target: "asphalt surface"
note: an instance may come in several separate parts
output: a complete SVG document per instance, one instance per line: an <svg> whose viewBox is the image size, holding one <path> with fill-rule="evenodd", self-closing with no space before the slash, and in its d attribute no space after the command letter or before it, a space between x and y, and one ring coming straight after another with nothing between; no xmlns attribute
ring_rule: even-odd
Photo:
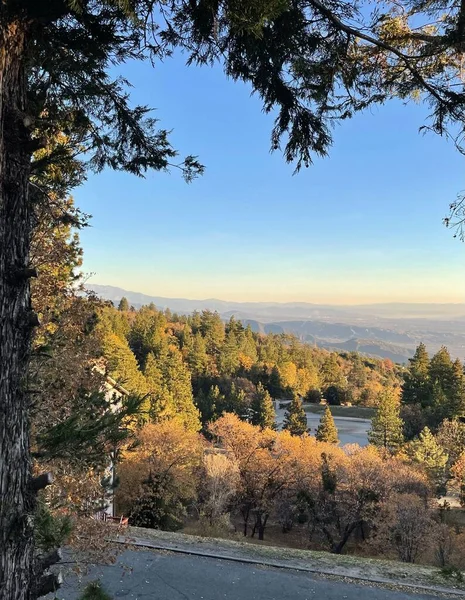
<svg viewBox="0 0 465 600"><path fill-rule="evenodd" d="M154 551L138 551L128 550L122 554L115 565L93 567L80 583L74 576L67 576L57 596L69 600L76 600L87 581L100 579L104 588L114 600L121 598L129 600L334 600L396 600L431 599L436 596L396 591L365 585L358 585L341 581L328 580L305 573L284 569L277 569L208 558L180 555Z"/></svg>
<svg viewBox="0 0 465 600"><path fill-rule="evenodd" d="M342 445L355 443L365 447L368 443L367 435L372 422L368 419L364 419L345 417L334 417L335 424L338 430L339 439ZM321 415L307 412L307 423L311 434L315 435L318 426L320 421ZM278 409L276 412L276 421L279 428L281 428L284 420L285 409Z"/></svg>

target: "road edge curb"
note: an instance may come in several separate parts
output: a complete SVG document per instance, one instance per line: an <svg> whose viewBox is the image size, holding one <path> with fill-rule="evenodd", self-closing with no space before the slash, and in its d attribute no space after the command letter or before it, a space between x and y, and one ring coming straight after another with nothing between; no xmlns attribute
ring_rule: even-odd
<svg viewBox="0 0 465 600"><path fill-rule="evenodd" d="M335 573L327 569L321 569L296 565L289 563L256 558L240 557L230 555L223 553L216 553L188 548L163 544L159 544L148 541L120 536L120 539L110 539L115 543L156 550L163 550L171 552L240 563L266 566L286 570L291 570L334 577L335 578L351 580L356 583L363 582L387 585L393 585L412 590L416 590L441 594L454 595L458 597L465 597L465 590L409 583L391 579L372 577L365 577L358 575L346 575L339 573Z"/></svg>

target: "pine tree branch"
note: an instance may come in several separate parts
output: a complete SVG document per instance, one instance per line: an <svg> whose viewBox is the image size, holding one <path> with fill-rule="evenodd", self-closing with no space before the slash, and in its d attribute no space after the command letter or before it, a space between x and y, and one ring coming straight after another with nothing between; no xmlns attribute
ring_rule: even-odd
<svg viewBox="0 0 465 600"><path fill-rule="evenodd" d="M423 87L441 104L448 104L435 88L426 81L416 67L411 64L411 59L396 48L388 43L364 33L346 24L329 9L318 0L310 0L310 4L323 15L338 29L352 36L363 40L374 46L392 53L405 63L407 68ZM460 116L455 115L457 119Z"/></svg>

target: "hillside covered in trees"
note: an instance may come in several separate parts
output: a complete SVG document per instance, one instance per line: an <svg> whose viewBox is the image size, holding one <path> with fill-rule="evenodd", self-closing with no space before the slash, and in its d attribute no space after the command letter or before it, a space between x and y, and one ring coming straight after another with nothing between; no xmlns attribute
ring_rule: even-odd
<svg viewBox="0 0 465 600"><path fill-rule="evenodd" d="M402 402L402 417L405 422L405 433L408 438L414 437L427 425L435 431L443 420L462 416L465 407L463 368L460 360L453 361L445 346L431 358L421 343L408 367L397 365L388 360L371 359L356 353L337 353L310 346L287 334L262 334L254 332L233 317L225 324L217 313L205 310L188 316L157 310L153 304L134 310L124 298L117 308L107 305L100 310L98 329L102 340L103 356L108 374L125 386L130 393L147 397L144 404L148 420L180 414L194 429L199 418L203 426L228 411L253 422L260 396L267 394L273 399L291 399L296 396L305 402L316 403L324 399L330 404L348 403L376 408L384 394L392 395Z"/></svg>
<svg viewBox="0 0 465 600"><path fill-rule="evenodd" d="M153 304L134 309L123 299L117 307L92 295L81 294L75 283L81 260L79 244L70 225L57 221L56 226L39 232L33 247L35 258L44 262L42 275L33 288L33 303L42 320L34 339L34 353L28 379L35 400L32 410L32 446L35 472L52 471L56 480L40 496L39 552L44 553L66 539L81 551L83 540L91 540L98 556L108 552L94 518L113 498L118 514L125 514L133 525L166 529L192 528L215 535L245 535L340 553L348 551L414 561L435 562L438 550L449 552L441 559L444 564L459 564L465 540L460 528L445 526L436 498L447 492L465 506L465 388L462 362L452 360L446 347L430 357L422 344L407 367L353 353L337 353L305 344L292 335L254 332L235 318L223 321L218 313L204 310L186 316L158 310ZM324 399L329 406L348 403L374 408L368 448L340 447L337 429L328 407L314 436L308 435L304 403L319 403ZM273 400L289 400L282 431L276 431ZM109 461L116 469L116 477L109 477Z"/></svg>
<svg viewBox="0 0 465 600"><path fill-rule="evenodd" d="M290 399L295 395L309 402L318 402L324 397L330 404L351 403L375 407L380 391L387 390L400 394L402 368L388 360L369 359L356 353L336 353L304 344L291 335L259 334L232 317L226 324L217 313L209 311L196 312L190 316L176 315L167 310L162 312L150 304L134 311L123 298L118 307L106 306L100 312L98 328L102 337L103 353L109 375L126 387L129 392L146 396L145 407L148 420L179 413L195 429L199 418L203 426L221 416L223 412L232 412L244 419L254 421L253 414L259 396L267 393L274 399Z"/></svg>

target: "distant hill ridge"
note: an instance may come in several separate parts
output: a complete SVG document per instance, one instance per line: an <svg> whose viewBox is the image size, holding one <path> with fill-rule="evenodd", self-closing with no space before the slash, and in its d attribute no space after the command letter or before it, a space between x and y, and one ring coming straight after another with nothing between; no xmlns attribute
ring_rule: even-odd
<svg viewBox="0 0 465 600"><path fill-rule="evenodd" d="M298 311L325 311L346 314L360 313L383 316L387 318L402 318L402 313L412 318L424 318L465 319L465 303L389 303L350 305L322 304L303 302L241 302L227 301L214 298L202 299L172 298L153 296L137 292L129 291L119 287L96 284L88 284L87 288L109 300L118 301L124 296L136 307L153 302L158 308L169 308L174 311L176 306L183 312L191 312L195 310L209 309L221 312L231 311L231 313L241 310L245 312L253 309L285 311L291 309Z"/></svg>
<svg viewBox="0 0 465 600"><path fill-rule="evenodd" d="M158 297L130 291L117 287L89 283L88 288L100 296L117 304L123 296L137 308L152 302L160 309L168 309L181 314L189 314L196 310L215 310L226 320L233 316L251 326L254 331L265 333L292 333L305 342L327 348L345 351L357 351L367 355L384 358L403 363L411 356L420 341L425 342L430 352L435 352L443 345L447 345L453 355L463 359L465 355L465 304L403 303L389 303L358 305L329 305L300 302L232 302L212 298L203 300Z"/></svg>

